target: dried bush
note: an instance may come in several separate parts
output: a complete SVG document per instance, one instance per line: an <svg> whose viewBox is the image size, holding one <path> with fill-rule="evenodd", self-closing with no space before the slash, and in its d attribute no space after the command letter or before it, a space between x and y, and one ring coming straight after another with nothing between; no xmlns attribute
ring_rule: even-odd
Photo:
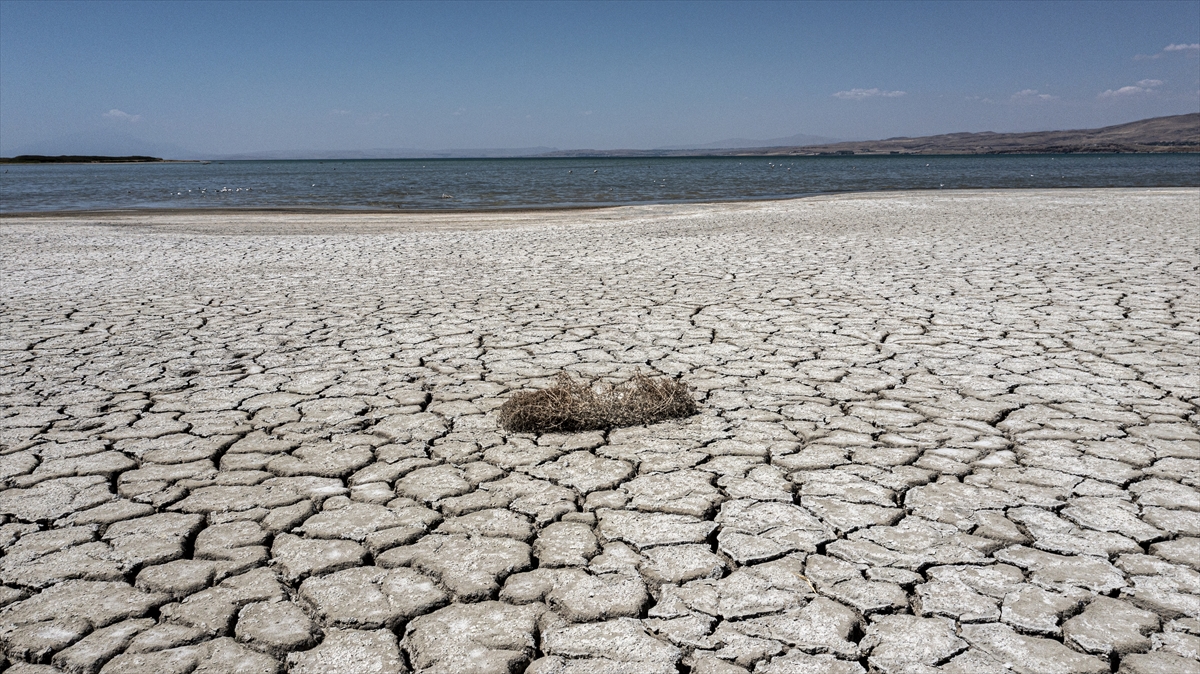
<svg viewBox="0 0 1200 674"><path fill-rule="evenodd" d="M499 422L504 429L514 432L571 432L604 429L652 423L668 419L686 417L696 413L697 408L684 382L665 378L655 379L639 373L628 381L617 385L579 381L561 372L552 387L543 390L518 392L499 408Z"/></svg>

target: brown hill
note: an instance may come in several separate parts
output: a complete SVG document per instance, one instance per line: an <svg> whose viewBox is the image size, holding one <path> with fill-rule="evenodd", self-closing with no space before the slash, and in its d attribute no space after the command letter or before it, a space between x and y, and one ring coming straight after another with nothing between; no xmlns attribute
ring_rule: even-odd
<svg viewBox="0 0 1200 674"><path fill-rule="evenodd" d="M543 156L728 156L865 154L874 155L903 154L991 154L1200 152L1200 112L1180 115L1154 118L1096 129L1013 133L956 133L913 138L903 137L872 141L846 142L824 145L788 147L745 148L725 150L624 150L604 151L584 150L555 152Z"/></svg>
<svg viewBox="0 0 1200 674"><path fill-rule="evenodd" d="M851 142L799 148L767 148L760 154L815 154L848 151L857 154L991 154L1036 153L1181 152L1200 152L1200 112L1183 115L1154 118L1096 129L1018 133L959 133L913 138L893 138L880 141Z"/></svg>

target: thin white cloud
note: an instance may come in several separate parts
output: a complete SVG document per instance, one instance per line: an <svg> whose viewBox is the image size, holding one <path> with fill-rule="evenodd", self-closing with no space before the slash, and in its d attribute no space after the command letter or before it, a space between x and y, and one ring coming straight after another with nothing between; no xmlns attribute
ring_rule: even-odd
<svg viewBox="0 0 1200 674"><path fill-rule="evenodd" d="M1172 52L1200 52L1200 43L1195 43L1189 44L1182 43L1178 44L1168 44L1162 51L1152 55L1138 54L1134 56L1134 60L1153 60L1161 58L1165 54Z"/></svg>
<svg viewBox="0 0 1200 674"><path fill-rule="evenodd" d="M1056 97L1052 95L1038 92L1038 90L1030 89L1026 89L1015 93L1011 96L1011 100L1018 102L1033 102L1054 100Z"/></svg>
<svg viewBox="0 0 1200 674"><path fill-rule="evenodd" d="M342 116L351 114L351 110L341 109L334 109L330 111L330 114L335 115Z"/></svg>
<svg viewBox="0 0 1200 674"><path fill-rule="evenodd" d="M1120 97L1134 95L1145 92L1145 88L1134 86L1126 86L1115 90L1110 89L1100 93L1098 97L1109 98Z"/></svg>
<svg viewBox="0 0 1200 674"><path fill-rule="evenodd" d="M836 92L832 97L848 100L862 100L874 97L883 97L892 98L904 96L908 92L900 91L886 91L875 88L868 89L858 88Z"/></svg>
<svg viewBox="0 0 1200 674"><path fill-rule="evenodd" d="M105 118L130 122L131 123L135 123L141 120L141 115L131 115L118 109L112 109L102 115Z"/></svg>
<svg viewBox="0 0 1200 674"><path fill-rule="evenodd" d="M1125 86L1115 90L1111 89L1105 91L1099 94L1099 98L1116 98L1144 94L1153 92L1164 83L1162 80L1150 79L1145 79L1140 81L1135 85Z"/></svg>

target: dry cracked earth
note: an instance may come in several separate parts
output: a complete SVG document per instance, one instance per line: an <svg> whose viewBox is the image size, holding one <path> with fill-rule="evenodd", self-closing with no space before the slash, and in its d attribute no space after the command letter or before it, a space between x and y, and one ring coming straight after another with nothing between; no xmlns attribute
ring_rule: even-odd
<svg viewBox="0 0 1200 674"><path fill-rule="evenodd" d="M1200 442L1198 422L1200 192L1189 189L867 194L726 206L667 206L562 213L456 216L193 214L4 219L0 224L0 668L15 673L672 673L1194 673L1200 670ZM682 377L702 410L691 419L580 434L506 434L495 425L496 409L513 391L547 386L560 371L618 382L639 371Z"/></svg>

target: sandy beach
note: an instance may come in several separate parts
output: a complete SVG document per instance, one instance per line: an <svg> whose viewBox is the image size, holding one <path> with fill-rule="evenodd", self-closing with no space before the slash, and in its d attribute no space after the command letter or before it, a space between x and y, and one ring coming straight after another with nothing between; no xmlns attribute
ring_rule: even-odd
<svg viewBox="0 0 1200 674"><path fill-rule="evenodd" d="M416 214L247 212L105 213L0 217L0 637L11 672L530 672L536 674L967 672L1089 673L1197 671L1200 661L1200 189L1089 189L864 193L792 200L537 212ZM687 419L605 432L512 435L497 428L496 409L515 391L547 387L560 371L619 383L638 372L679 377L691 387L701 412Z"/></svg>

